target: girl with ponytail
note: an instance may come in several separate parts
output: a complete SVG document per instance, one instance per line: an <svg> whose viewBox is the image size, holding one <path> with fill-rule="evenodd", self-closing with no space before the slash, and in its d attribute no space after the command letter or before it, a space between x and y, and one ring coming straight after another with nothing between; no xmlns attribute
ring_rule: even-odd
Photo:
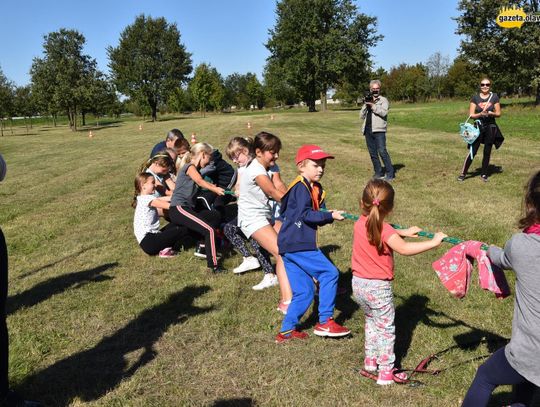
<svg viewBox="0 0 540 407"><path fill-rule="evenodd" d="M380 179L372 179L367 183L360 200L361 215L354 227L352 258L352 267L353 277L352 282L353 296L365 313L365 349L364 370L371 372L378 372L377 384L384 385L392 384L395 377L402 379L406 378L405 373L396 373L394 366L395 356L394 352L395 334L394 316L395 310L393 302L392 283L394 276L393 251L406 256L418 254L438 246L446 235L440 232L436 233L432 240L420 242L407 242L402 237L416 237L421 229L415 226L407 229L396 230L384 220L393 211L394 201L394 191L390 183Z"/></svg>

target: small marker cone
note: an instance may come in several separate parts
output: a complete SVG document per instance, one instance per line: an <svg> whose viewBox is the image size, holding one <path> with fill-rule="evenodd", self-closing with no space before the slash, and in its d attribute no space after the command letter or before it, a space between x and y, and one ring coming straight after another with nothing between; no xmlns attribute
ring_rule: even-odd
<svg viewBox="0 0 540 407"><path fill-rule="evenodd" d="M251 129L252 127L251 122L247 122L247 129Z"/></svg>
<svg viewBox="0 0 540 407"><path fill-rule="evenodd" d="M92 131L90 131L88 137L91 138L93 137Z"/></svg>
<svg viewBox="0 0 540 407"><path fill-rule="evenodd" d="M270 117L270 120L274 120L274 116L273 113Z"/></svg>
<svg viewBox="0 0 540 407"><path fill-rule="evenodd" d="M142 131L143 129L143 125L141 124L139 124L139 131Z"/></svg>
<svg viewBox="0 0 540 407"><path fill-rule="evenodd" d="M191 142L192 144L196 144L197 142L196 133L192 133L191 136Z"/></svg>

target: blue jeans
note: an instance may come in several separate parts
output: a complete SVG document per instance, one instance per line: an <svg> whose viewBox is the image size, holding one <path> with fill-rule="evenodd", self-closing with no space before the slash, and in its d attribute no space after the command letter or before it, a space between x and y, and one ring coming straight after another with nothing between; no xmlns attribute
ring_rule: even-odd
<svg viewBox="0 0 540 407"><path fill-rule="evenodd" d="M476 375L467 393L463 402L462 407L482 407L488 404L491 394L496 387L500 385L514 385L514 396L515 400L512 406L526 406L530 403L536 387L522 376L509 364L504 352L505 348L501 347L489 359L478 368Z"/></svg>
<svg viewBox="0 0 540 407"><path fill-rule="evenodd" d="M370 130L366 130L364 134L366 141L366 143L373 166L374 170L374 176L379 177L383 176L382 168L379 156L382 160L386 168L386 176L393 179L395 175L393 166L388 152L386 148L386 132L371 132Z"/></svg>
<svg viewBox="0 0 540 407"><path fill-rule="evenodd" d="M308 309L314 299L315 287L313 277L319 282L319 323L326 323L329 318L333 316L336 296L337 284L339 273L335 266L328 260L320 250L313 251L303 251L291 253L286 253L282 255L287 275L293 294L292 300L282 323L281 332L285 332L296 328L301 318Z"/></svg>

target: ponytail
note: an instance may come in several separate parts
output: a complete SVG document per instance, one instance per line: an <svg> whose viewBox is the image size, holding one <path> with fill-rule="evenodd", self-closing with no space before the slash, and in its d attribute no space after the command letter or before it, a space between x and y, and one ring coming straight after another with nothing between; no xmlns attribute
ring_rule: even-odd
<svg viewBox="0 0 540 407"><path fill-rule="evenodd" d="M137 198L139 194L140 196L141 190L141 186L151 177L153 177L153 175L149 173L143 172L139 172L136 176L134 182L134 193L131 205L135 209L137 205Z"/></svg>
<svg viewBox="0 0 540 407"><path fill-rule="evenodd" d="M366 226L366 232L369 243L377 248L378 253L381 255L384 250L383 242L381 237L382 233L384 219L393 210L394 196L394 191L391 185L387 181L376 179L369 181L364 189L360 203L362 212L367 217Z"/></svg>

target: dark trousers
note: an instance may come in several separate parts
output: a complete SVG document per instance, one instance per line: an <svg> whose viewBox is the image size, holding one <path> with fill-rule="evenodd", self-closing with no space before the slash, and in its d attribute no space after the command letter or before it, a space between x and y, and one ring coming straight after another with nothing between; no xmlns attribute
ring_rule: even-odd
<svg viewBox="0 0 540 407"><path fill-rule="evenodd" d="M173 223L180 226L184 226L193 231L203 236L205 241L206 257L208 267L214 267L218 265L217 258L216 231L220 224L220 216L219 212L212 210L204 210L197 212L192 209L180 206L171 206L169 210L169 215Z"/></svg>
<svg viewBox="0 0 540 407"><path fill-rule="evenodd" d="M371 132L370 130L366 130L364 134L368 150L374 169L374 176L379 177L384 176L380 160L381 158L386 168L386 176L392 179L395 175L390 156L386 148L386 132Z"/></svg>
<svg viewBox="0 0 540 407"><path fill-rule="evenodd" d="M0 227L0 401L3 400L7 393L8 389L8 333L6 321L6 304L8 288L8 262L7 247L4 235Z"/></svg>
<svg viewBox="0 0 540 407"><path fill-rule="evenodd" d="M162 250L168 247L172 247L174 250L178 250L183 242L189 235L189 231L187 227L177 225L173 223L169 223L162 228L159 233L147 233L140 243L140 246L145 253L149 255L157 255Z"/></svg>
<svg viewBox="0 0 540 407"><path fill-rule="evenodd" d="M482 407L488 404L491 394L496 387L500 385L514 385L514 402L511 406L528 406L532 398L537 387L528 381L516 371L511 366L506 358L503 347L499 349L484 363L478 369L476 375L467 393L463 402L462 407Z"/></svg>
<svg viewBox="0 0 540 407"><path fill-rule="evenodd" d="M493 145L492 143L485 143L484 146L483 154L481 175L487 176L487 173L490 160L491 153ZM471 164L473 160L469 153L466 158L461 172L462 174L466 175ZM479 149L481 141L479 137L472 145L473 158L475 157Z"/></svg>

